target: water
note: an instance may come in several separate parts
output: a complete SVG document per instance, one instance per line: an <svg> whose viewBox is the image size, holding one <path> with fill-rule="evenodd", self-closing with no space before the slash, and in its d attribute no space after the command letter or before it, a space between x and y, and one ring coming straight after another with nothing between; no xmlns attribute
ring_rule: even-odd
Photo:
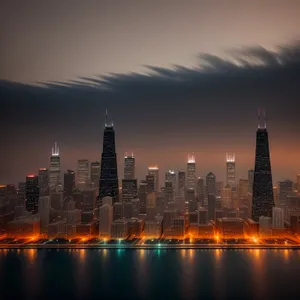
<svg viewBox="0 0 300 300"><path fill-rule="evenodd" d="M300 299L300 251L292 250L127 250L37 250L0 250L0 299L50 299L54 300L62 299L173 299Z"/></svg>

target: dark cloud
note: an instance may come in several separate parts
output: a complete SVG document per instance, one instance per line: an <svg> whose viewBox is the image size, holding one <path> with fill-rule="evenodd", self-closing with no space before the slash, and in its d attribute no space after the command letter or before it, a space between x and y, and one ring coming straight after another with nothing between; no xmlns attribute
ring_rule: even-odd
<svg viewBox="0 0 300 300"><path fill-rule="evenodd" d="M256 112L258 106L265 106L270 127L282 145L289 139L299 138L300 120L299 116L300 106L299 96L300 82L300 44L296 42L290 45L283 45L272 51L259 46L230 51L230 56L226 59L209 54L199 54L199 64L192 68L175 65L169 69L155 66L147 66L145 73L111 74L88 77L83 77L65 82L40 82L35 85L27 85L14 82L0 81L1 113L1 135L3 140L7 141L3 147L5 154L1 157L2 170L8 170L8 179L14 178L8 164L9 160L21 161L22 159L17 153L22 148L27 155L34 155L29 151L34 143L37 152L45 151L56 138L69 147L93 148L95 152L100 152L105 109L107 106L115 122L118 136L118 144L121 150L152 147L159 150L167 147L182 148L186 151L199 151L205 149L231 148L243 146L247 148L253 146L253 135L256 125ZM22 162L22 172L30 167ZM0 180L6 180L6 175L1 171Z"/></svg>

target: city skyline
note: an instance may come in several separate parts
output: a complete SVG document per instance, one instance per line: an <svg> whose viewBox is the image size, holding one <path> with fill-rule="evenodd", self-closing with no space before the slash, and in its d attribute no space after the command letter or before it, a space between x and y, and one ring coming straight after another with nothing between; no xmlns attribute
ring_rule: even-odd
<svg viewBox="0 0 300 300"><path fill-rule="evenodd" d="M191 156L196 163L197 169L195 173L196 179L200 177L204 178L209 172L213 172L219 181L226 183L227 170L226 170L228 163L228 155L233 155L234 159L235 167L238 170L235 178L247 178L249 170L254 169L255 161L255 154L253 154L253 164L248 166L240 164L239 158L240 158L236 151L232 151L232 154L228 154L228 152L220 153L218 155L218 161L212 161L212 165L217 164L217 168L220 172L214 172L213 167L209 168L209 163L202 169L198 167L207 162L206 157L207 159L206 153L194 151L186 153L185 157L183 157L182 151L177 153L181 154L181 159L178 158L176 165L153 163L147 163L143 165L139 162L139 158L136 154L134 158L136 162L134 170L137 174L137 180L143 180L148 172L148 168L152 166L159 167L161 175L159 181L160 186L164 186L164 178L163 174L172 168L177 171L184 170L186 171L186 165L191 161ZM64 168L60 167L60 172L62 173L68 170L75 170L76 176L77 177L78 162L82 160L90 163L93 162L101 161L101 158L97 157L94 159L89 158L83 154L84 158L78 157L72 164L68 165L63 160L61 157L61 153L65 153L68 157L70 155L64 151L58 149L58 143L55 141L55 146L51 151L51 155L43 165L32 168L22 176L25 178L27 174L38 174L38 170L42 168L51 168L51 163L49 164L53 158L60 160L60 165L67 166ZM128 156L126 151L123 156L118 153L118 150L115 150L119 157L117 160L118 168L121 171L118 177L120 179L124 178L124 174L125 158L139 152L138 150L127 152L132 154ZM273 170L273 177L278 178L278 180L274 180L274 186L278 181L289 180L294 180L298 173L293 174L290 172L288 178L280 175L281 171L275 169L275 173ZM5 181L1 182L16 184L25 180ZM118 132L115 133L118 140ZM194 153L199 153L199 157ZM155 161L155 156L153 156L153 161ZM270 138L272 141L272 132ZM89 168L86 172L90 172ZM273 150L271 144L271 151ZM158 157L157 162L159 159L159 155Z"/></svg>

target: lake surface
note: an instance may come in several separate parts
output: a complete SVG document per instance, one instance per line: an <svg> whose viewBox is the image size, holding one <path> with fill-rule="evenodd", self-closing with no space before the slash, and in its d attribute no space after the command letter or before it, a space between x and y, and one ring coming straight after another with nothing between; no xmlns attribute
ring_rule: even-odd
<svg viewBox="0 0 300 300"><path fill-rule="evenodd" d="M97 250L93 249L71 250L63 250L29 249L27 250L0 250L0 299L50 299L54 300L63 299L172 299L300 299L300 251L296 250L181 250Z"/></svg>

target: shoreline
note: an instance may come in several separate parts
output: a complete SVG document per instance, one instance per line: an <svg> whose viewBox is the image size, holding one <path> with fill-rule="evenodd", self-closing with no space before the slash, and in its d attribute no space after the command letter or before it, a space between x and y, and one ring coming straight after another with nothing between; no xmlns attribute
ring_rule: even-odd
<svg viewBox="0 0 300 300"><path fill-rule="evenodd" d="M228 250L232 249L249 250L257 249L274 250L300 250L300 245L253 245L249 244L244 245L240 244L232 245L207 244L199 245L135 245L96 245L74 244L70 244L62 245L64 244L38 245L30 244L26 245L22 244L23 245L11 245L5 244L0 246L0 250L18 249L22 250L31 249L56 249L60 250L67 249L93 249L102 250L100 249L113 250L123 249L130 250L140 250L138 249L147 250L183 250L192 249L215 250Z"/></svg>

